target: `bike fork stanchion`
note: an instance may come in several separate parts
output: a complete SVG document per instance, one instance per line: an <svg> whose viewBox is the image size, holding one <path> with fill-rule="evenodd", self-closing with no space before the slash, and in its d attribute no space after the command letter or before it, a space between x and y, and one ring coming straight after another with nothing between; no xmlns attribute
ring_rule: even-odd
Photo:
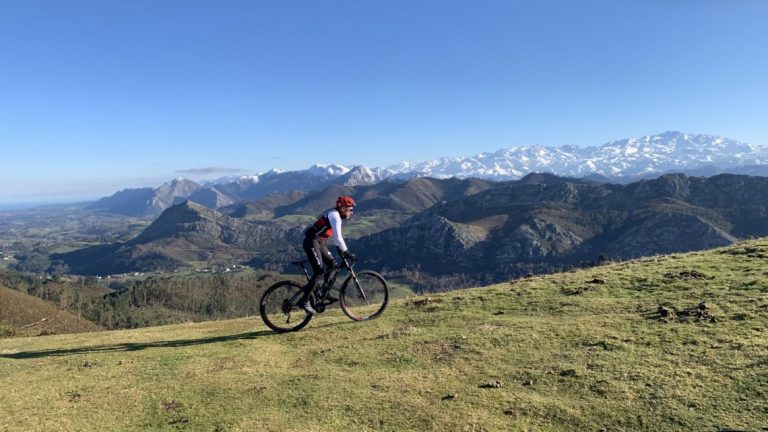
<svg viewBox="0 0 768 432"><path fill-rule="evenodd" d="M367 304L368 300L357 278L353 276L353 281L358 292L359 297L364 301L365 301Z"/></svg>
<svg viewBox="0 0 768 432"><path fill-rule="evenodd" d="M354 271L350 268L350 274L355 287L356 287L358 294L359 298L363 299L367 304L367 300L368 301L366 296L364 292Z"/></svg>

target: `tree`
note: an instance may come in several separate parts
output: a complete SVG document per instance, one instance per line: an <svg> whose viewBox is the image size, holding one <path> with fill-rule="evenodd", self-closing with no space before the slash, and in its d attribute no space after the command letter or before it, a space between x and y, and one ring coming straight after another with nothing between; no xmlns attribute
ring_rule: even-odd
<svg viewBox="0 0 768 432"><path fill-rule="evenodd" d="M47 255L39 252L30 252L30 253L18 256L17 257L18 262L15 266L15 269L22 272L35 273L42 273L49 269L51 263Z"/></svg>
<svg viewBox="0 0 768 432"><path fill-rule="evenodd" d="M70 269L68 265L62 262L58 261L53 263L50 267L48 271L54 278L62 276L69 273Z"/></svg>

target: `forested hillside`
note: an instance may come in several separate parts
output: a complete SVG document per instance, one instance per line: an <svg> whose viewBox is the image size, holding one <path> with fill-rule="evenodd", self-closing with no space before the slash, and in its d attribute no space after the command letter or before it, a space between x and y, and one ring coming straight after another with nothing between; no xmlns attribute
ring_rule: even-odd
<svg viewBox="0 0 768 432"><path fill-rule="evenodd" d="M100 326L109 329L132 328L187 322L234 318L252 315L258 312L258 301L264 289L279 280L290 278L300 279L298 275L290 276L266 272L244 271L227 274L212 274L196 273L155 276L112 283L114 290L95 283L94 279L60 278L54 281L42 281L16 272L0 270L0 283L19 292L15 299L22 296L35 307L25 307L20 310L1 308L8 314L28 313L39 319L54 311L60 310L62 314L74 314L97 324L87 329L94 330ZM33 322L16 320L10 322L26 324ZM45 306L45 312L31 313ZM17 299L9 305L20 304ZM8 295L17 293L10 290Z"/></svg>

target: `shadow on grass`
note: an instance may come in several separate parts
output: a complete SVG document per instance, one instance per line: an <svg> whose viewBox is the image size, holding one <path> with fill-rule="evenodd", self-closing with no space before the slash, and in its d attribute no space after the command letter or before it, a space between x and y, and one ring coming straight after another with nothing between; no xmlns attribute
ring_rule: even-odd
<svg viewBox="0 0 768 432"><path fill-rule="evenodd" d="M268 330L238 334L194 339L186 339L140 343L130 343L107 345L101 345L64 349L56 349L0 354L0 358L17 359L25 359L99 353L106 352L126 352L137 351L149 348L171 348L210 344L240 340L250 340L268 336L279 336L285 334L297 334L295 333L278 333ZM298 333L320 330L327 327L333 327L360 324L354 321L345 322L327 323L306 328Z"/></svg>
<svg viewBox="0 0 768 432"><path fill-rule="evenodd" d="M229 335L195 339L185 339L166 341L161 341L142 343L129 343L109 345L102 345L63 349L56 349L0 354L0 358L19 359L29 359L34 358L62 356L108 352L127 352L143 350L149 348L168 348L192 346L217 343L240 340L248 340L271 335L279 335L271 331L257 331L233 335Z"/></svg>

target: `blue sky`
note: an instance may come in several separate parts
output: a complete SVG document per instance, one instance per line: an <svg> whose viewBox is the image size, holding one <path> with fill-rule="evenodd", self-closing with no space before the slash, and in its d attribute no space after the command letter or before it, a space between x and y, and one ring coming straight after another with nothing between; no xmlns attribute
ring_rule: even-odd
<svg viewBox="0 0 768 432"><path fill-rule="evenodd" d="M718 135L759 145L768 145L768 2L759 0L527 1L440 1L88 0L0 0L0 203L95 198L128 187L155 186L178 175L195 179L264 172L272 168L303 169L315 163L379 166L450 156L470 155L515 146L599 145L614 140L672 130Z"/></svg>

